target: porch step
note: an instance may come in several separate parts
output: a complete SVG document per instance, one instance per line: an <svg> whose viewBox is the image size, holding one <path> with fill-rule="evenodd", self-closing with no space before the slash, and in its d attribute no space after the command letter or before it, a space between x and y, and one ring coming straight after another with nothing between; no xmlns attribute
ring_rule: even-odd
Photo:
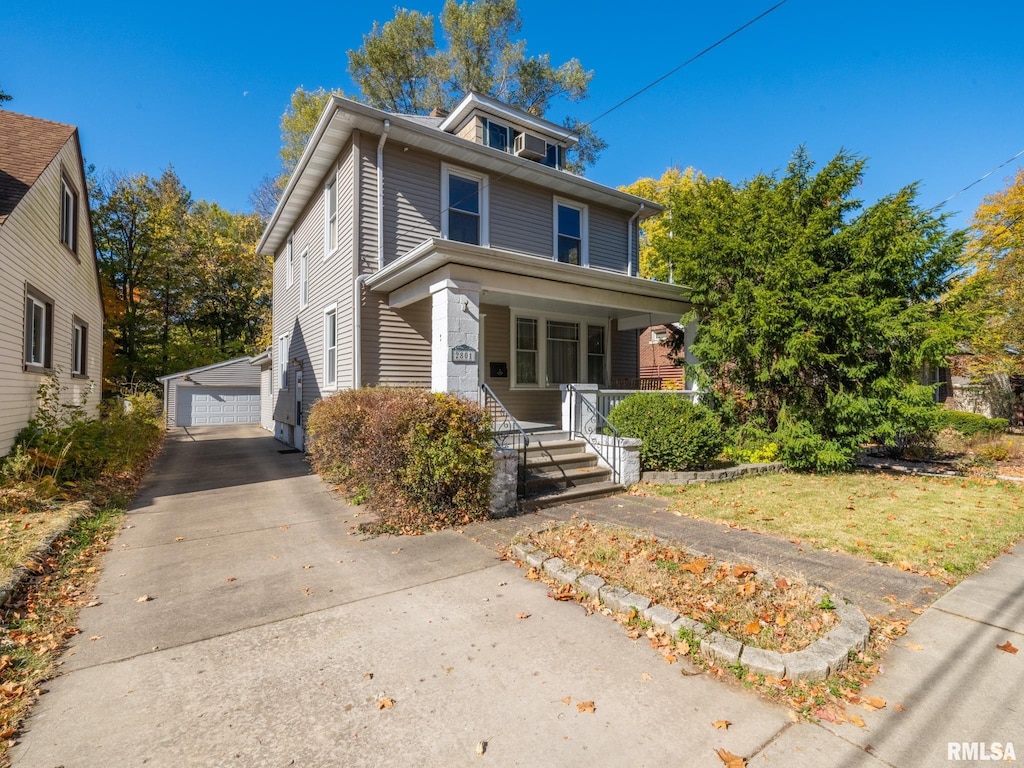
<svg viewBox="0 0 1024 768"><path fill-rule="evenodd" d="M585 453L585 442L581 440L574 440L562 439L535 441L531 439L526 449L527 459L542 456L549 458L553 458L571 454Z"/></svg>
<svg viewBox="0 0 1024 768"><path fill-rule="evenodd" d="M528 471L525 481L525 488L527 496L533 495L551 490L559 490L607 481L611 476L610 470L597 466L595 461L595 465L570 469L555 466L543 471Z"/></svg>
<svg viewBox="0 0 1024 768"><path fill-rule="evenodd" d="M550 491L527 497L523 502L525 508L533 510L554 506L590 498L612 495L624 491L623 486L610 481L604 481L558 490Z"/></svg>
<svg viewBox="0 0 1024 768"><path fill-rule="evenodd" d="M596 457L592 454L584 452L570 453L557 456L552 456L541 453L531 455L527 453L526 464L527 471L542 472L547 469L555 468L570 469L585 467L591 467L596 465Z"/></svg>

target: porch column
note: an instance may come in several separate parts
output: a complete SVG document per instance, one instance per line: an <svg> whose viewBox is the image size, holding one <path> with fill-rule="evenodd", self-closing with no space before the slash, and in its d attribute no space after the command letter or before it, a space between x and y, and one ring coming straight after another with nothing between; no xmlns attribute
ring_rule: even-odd
<svg viewBox="0 0 1024 768"><path fill-rule="evenodd" d="M479 401L479 383L478 362L480 335L480 296L482 286L478 284L447 279L430 286L432 306L431 372L431 389L437 392L449 392L472 402Z"/></svg>

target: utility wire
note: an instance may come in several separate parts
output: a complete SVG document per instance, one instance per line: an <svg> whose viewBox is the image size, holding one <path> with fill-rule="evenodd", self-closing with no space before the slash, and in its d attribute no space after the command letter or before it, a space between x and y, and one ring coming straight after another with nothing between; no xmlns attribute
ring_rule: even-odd
<svg viewBox="0 0 1024 768"><path fill-rule="evenodd" d="M1012 162L1024 154L1024 148L1013 156L990 170L980 177L945 199L929 210L929 212L936 210L986 179L994 173Z"/></svg>

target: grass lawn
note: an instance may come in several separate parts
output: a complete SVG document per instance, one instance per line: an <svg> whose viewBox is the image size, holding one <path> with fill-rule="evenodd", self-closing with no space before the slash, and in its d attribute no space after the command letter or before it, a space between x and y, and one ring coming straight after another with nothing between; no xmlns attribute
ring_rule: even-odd
<svg viewBox="0 0 1024 768"><path fill-rule="evenodd" d="M924 477L867 472L824 476L795 474L756 475L725 483L681 486L648 486L644 488L674 500L673 510L684 515L725 523L780 536L813 548L840 550L954 583L973 573L1024 537L1024 486L986 479Z"/></svg>
<svg viewBox="0 0 1024 768"><path fill-rule="evenodd" d="M38 545L55 531L64 526L77 509L70 504L50 503L33 500L29 494L23 494L11 489L0 489L0 584L8 582L15 568L23 564Z"/></svg>

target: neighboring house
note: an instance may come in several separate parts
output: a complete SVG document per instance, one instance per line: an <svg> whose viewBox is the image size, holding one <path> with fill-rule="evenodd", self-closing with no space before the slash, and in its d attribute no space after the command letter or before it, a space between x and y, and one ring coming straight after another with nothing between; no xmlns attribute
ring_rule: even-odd
<svg viewBox="0 0 1024 768"><path fill-rule="evenodd" d="M329 101L257 249L273 258L273 415L277 438L301 448L306 414L314 400L340 389L372 385L409 385L450 392L477 401L484 383L519 421L556 425L561 416L561 385L572 383L610 384L613 378L637 377L637 329L677 320L688 308L678 286L637 278L638 221L660 211L659 205L563 171L565 152L577 139L567 129L482 96L470 94L447 116L426 117L391 114L335 96Z"/></svg>
<svg viewBox="0 0 1024 768"><path fill-rule="evenodd" d="M676 337L682 337L684 330L680 323L673 323L664 325L653 326L640 330L638 341L638 374L640 381L636 389L686 389L685 349L681 347L677 348L673 343Z"/></svg>
<svg viewBox="0 0 1024 768"><path fill-rule="evenodd" d="M93 414L99 402L102 377L102 327L104 319L98 269L90 221L88 194L78 130L71 126L0 110L0 328L0 455L8 453L18 432L27 425L37 409L37 389L46 374L58 373L68 401L78 403L87 397L87 410Z"/></svg>
<svg viewBox="0 0 1024 768"><path fill-rule="evenodd" d="M216 426L261 423L261 373L255 365L256 359L249 357L241 357L157 378L163 387L165 422L167 427Z"/></svg>

